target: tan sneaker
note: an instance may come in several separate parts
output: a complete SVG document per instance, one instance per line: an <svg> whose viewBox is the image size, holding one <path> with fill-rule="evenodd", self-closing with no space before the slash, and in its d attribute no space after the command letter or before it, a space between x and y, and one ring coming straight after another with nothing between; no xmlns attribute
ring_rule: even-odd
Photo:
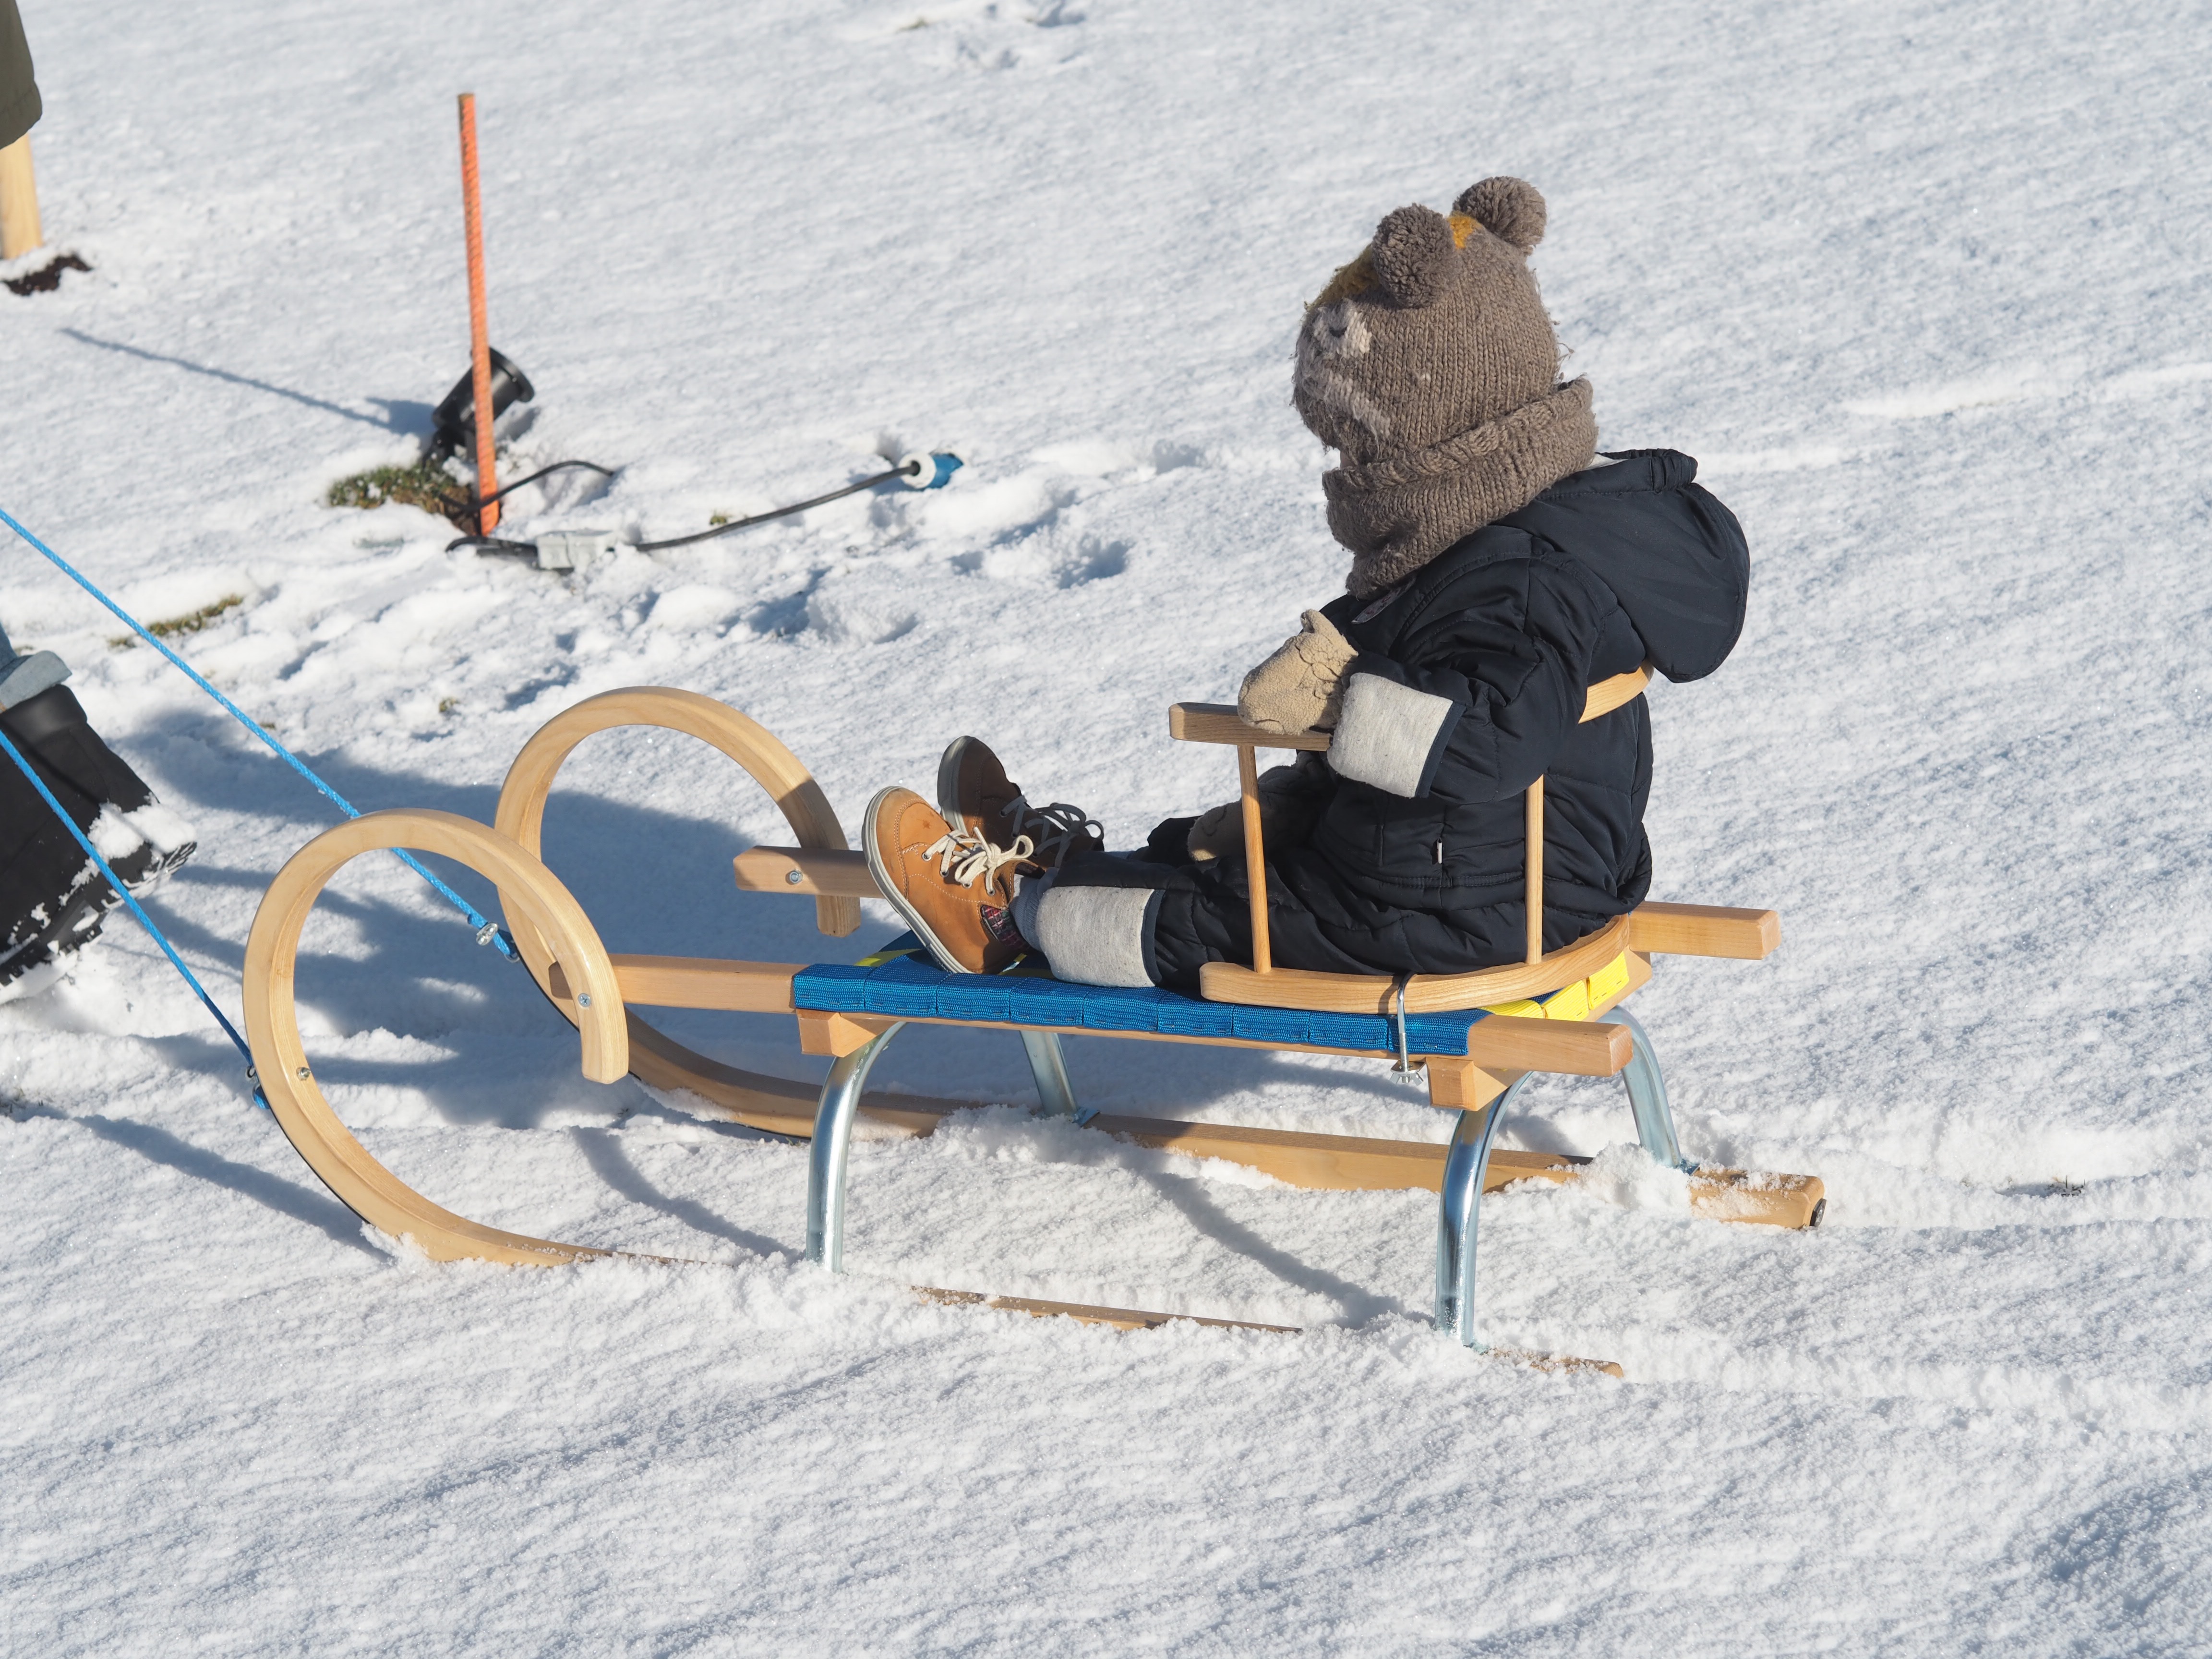
<svg viewBox="0 0 2212 1659"><path fill-rule="evenodd" d="M1011 965L1025 949L1010 915L1016 872L1024 866L1034 874L1030 842L1025 836L1003 849L964 828L956 828L910 789L891 787L880 791L869 804L864 821L863 841L869 868L883 892L944 968L954 972L996 973Z"/></svg>
<svg viewBox="0 0 2212 1659"><path fill-rule="evenodd" d="M1030 857L1043 869L1056 868L1075 852L1103 850L1103 829L1079 808L1059 801L1040 807L1031 805L1018 786L1011 781L994 752L980 739L970 736L956 738L941 757L937 781L938 809L951 823L985 839L1003 852L1025 837L1030 844Z"/></svg>

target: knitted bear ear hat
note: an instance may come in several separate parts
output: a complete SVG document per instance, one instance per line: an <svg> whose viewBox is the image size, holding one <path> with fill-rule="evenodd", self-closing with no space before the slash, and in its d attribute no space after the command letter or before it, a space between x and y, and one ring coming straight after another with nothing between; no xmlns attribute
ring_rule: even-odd
<svg viewBox="0 0 2212 1659"><path fill-rule="evenodd" d="M1532 185L1495 176L1464 190L1449 218L1421 205L1403 206L1382 218L1369 246L1310 305L1297 341L1293 401L1310 431L1340 453L1343 465L1323 476L1330 530L1355 556L1346 586L1358 598L1382 592L1480 526L1515 511L1594 459L1596 434L1587 379L1559 384L1559 349L1527 259L1545 233L1546 204Z"/></svg>

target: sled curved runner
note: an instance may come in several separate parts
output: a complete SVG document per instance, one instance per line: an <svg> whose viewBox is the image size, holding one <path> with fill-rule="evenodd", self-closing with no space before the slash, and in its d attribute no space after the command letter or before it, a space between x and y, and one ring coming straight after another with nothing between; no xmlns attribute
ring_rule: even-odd
<svg viewBox="0 0 2212 1659"><path fill-rule="evenodd" d="M541 863L509 838L472 820L442 811L397 810L369 813L319 834L282 867L261 901L247 943L243 975L243 1010L257 1077L281 1127L313 1172L356 1215L392 1237L410 1238L433 1258L547 1265L609 1252L513 1233L473 1222L443 1208L398 1180L344 1127L318 1087L300 1033L295 997L296 957L301 933L315 901L340 868L366 853L401 848L449 857L497 883L512 916L524 916L573 987L584 1076L599 1083L619 1080L631 1064L624 1010L614 967L578 902Z"/></svg>

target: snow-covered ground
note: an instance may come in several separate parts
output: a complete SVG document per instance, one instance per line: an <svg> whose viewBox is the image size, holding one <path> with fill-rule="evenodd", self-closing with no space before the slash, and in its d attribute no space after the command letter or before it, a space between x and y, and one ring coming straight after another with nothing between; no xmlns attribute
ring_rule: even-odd
<svg viewBox="0 0 2212 1659"><path fill-rule="evenodd" d="M1224 753L1165 741L1166 703L1224 695L1341 576L1287 374L1299 308L1389 209L1510 171L1550 198L1539 273L1610 446L1684 448L1749 530L1758 570L1744 644L1711 682L1656 692L1659 895L1780 908L1786 943L1765 965L1669 960L1642 998L1693 1155L1824 1177L1829 1221L1807 1236L1697 1221L1656 1174L1498 1195L1485 1206L1482 1289L1494 1340L1619 1359L1629 1382L1546 1376L1467 1354L1426 1329L1434 1200L1423 1194L1304 1193L1035 1121L1016 1043L912 1031L878 1069L888 1086L1003 1103L855 1153L848 1279L800 1266L805 1152L578 1075L567 1027L392 860L353 866L316 914L301 989L318 1071L351 1124L404 1176L473 1218L711 1265L430 1266L364 1234L245 1099L234 1054L127 918L50 994L0 1008L0 1647L12 1653L1346 1652L2181 1654L2212 1650L2212 858L2207 855L2212 265L2212 14L2133 3L1192 4L1127 0L147 6L24 0L49 114L35 134L47 232L94 270L0 307L0 501L149 619L241 597L187 654L358 803L489 813L507 761L545 719L586 695L633 683L689 686L748 709L811 765L848 823L881 783L927 784L946 738L982 732L1038 794L1085 803L1122 840L1230 792ZM538 383L510 465L584 456L623 472L520 496L510 525L668 536L830 487L908 447L957 449L969 465L943 493L866 496L723 541L561 578L459 552L426 514L325 507L334 478L411 454L467 349L452 94L480 94L494 338ZM0 547L0 615L19 642L60 649L94 722L201 830L200 857L151 907L229 1006L258 892L329 809L19 541ZM547 852L617 950L839 961L892 930L823 940L806 904L730 890L728 854L781 826L753 785L687 739L603 737L580 750L551 806ZM1069 1045L1079 1091L1110 1110L1440 1139L1446 1121L1372 1066L1093 1042ZM1182 1326L1134 1335L915 1302L915 1281L1303 1324L1293 1338ZM1507 1144L1595 1153L1632 1133L1613 1085L1546 1087ZM784 1020L678 1016L671 1026L746 1065L812 1077Z"/></svg>

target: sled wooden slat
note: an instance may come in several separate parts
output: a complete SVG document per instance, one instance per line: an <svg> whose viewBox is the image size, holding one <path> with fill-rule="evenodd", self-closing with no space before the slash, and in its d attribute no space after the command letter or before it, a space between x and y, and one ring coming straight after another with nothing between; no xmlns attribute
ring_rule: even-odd
<svg viewBox="0 0 2212 1659"><path fill-rule="evenodd" d="M1439 1191L1447 1149L1443 1143L1393 1140L1121 1115L1101 1115L1088 1121L1085 1127L1151 1149L1237 1164L1305 1191ZM1689 1177L1691 1210L1703 1218L1798 1230L1808 1226L1826 1191L1819 1177L1758 1174L1731 1169L1699 1169ZM1577 1154L1493 1150L1483 1183L1487 1193L1532 1178L1562 1184L1577 1180L1593 1159ZM910 1111L869 1112L871 1120L925 1138L953 1108L918 1104Z"/></svg>
<svg viewBox="0 0 2212 1659"><path fill-rule="evenodd" d="M1440 1185L1443 1149L1441 1145L1103 1114L1091 1120L1087 1127L1144 1146L1202 1158L1217 1158L1260 1170L1293 1186L1311 1190L1437 1190Z"/></svg>
<svg viewBox="0 0 2212 1659"><path fill-rule="evenodd" d="M1397 1141L1102 1115L1087 1126L1147 1147L1233 1163L1259 1170L1294 1187L1313 1190L1440 1190L1447 1148L1441 1143ZM1826 1191L1818 1177L1700 1169L1690 1176L1692 1209L1707 1218L1796 1229L1808 1226ZM1483 1185L1488 1192L1530 1178L1561 1183L1576 1181L1593 1159L1578 1155L1500 1150L1492 1151Z"/></svg>
<svg viewBox="0 0 2212 1659"><path fill-rule="evenodd" d="M763 1013L793 1013L792 982L800 965L673 957L613 953L610 956L625 1005ZM556 1003L568 1004L570 995L564 974L556 962L551 969L549 994Z"/></svg>
<svg viewBox="0 0 2212 1659"><path fill-rule="evenodd" d="M1407 981L1406 1006L1409 1012L1428 1012L1486 1006L1546 994L1598 972L1628 949L1629 918L1622 915L1571 945L1547 954L1536 963L1514 963L1462 975L1413 976ZM1334 974L1279 969L1264 975L1240 964L1222 962L1206 963L1200 969L1201 993L1208 1000L1334 1012L1389 1014L1395 1011L1394 980L1387 975Z"/></svg>
<svg viewBox="0 0 2212 1659"><path fill-rule="evenodd" d="M734 858L735 884L740 890L848 898L881 897L881 891L867 867L864 852L755 846Z"/></svg>
<svg viewBox="0 0 2212 1659"><path fill-rule="evenodd" d="M1652 672L1648 664L1635 670L1594 684L1587 689L1585 706L1579 720L1585 724L1624 706L1648 690Z"/></svg>
<svg viewBox="0 0 2212 1659"><path fill-rule="evenodd" d="M1534 967L1543 962L1543 921L1545 805L1545 780L1540 776L1524 791L1524 854L1525 963Z"/></svg>
<svg viewBox="0 0 2212 1659"><path fill-rule="evenodd" d="M1082 1323L1099 1325L1126 1331L1149 1329L1179 1322L1214 1328L1251 1330L1271 1334L1299 1334L1301 1328L1179 1313L1161 1313L915 1285L915 1293L931 1302L947 1306L979 1306L995 1310L1023 1313L1036 1317L1066 1316Z"/></svg>
<svg viewBox="0 0 2212 1659"><path fill-rule="evenodd" d="M629 1023L632 1074L652 1087L692 1096L707 1114L763 1132L805 1139L811 1134L819 1100L819 1085L805 1080L747 1072L697 1054L668 1038L632 1012ZM975 1103L871 1091L862 1098L861 1117L879 1123L908 1124L915 1111L949 1112L967 1108Z"/></svg>
<svg viewBox="0 0 2212 1659"><path fill-rule="evenodd" d="M1261 808L1258 791L1257 751L1252 744L1237 745L1242 828L1245 845L1248 898L1253 972L1264 975L1273 969L1267 908L1267 887L1262 836Z"/></svg>
<svg viewBox="0 0 2212 1659"><path fill-rule="evenodd" d="M792 1012L791 983L798 965L617 954L611 957L625 1002L651 1006L772 1013Z"/></svg>

